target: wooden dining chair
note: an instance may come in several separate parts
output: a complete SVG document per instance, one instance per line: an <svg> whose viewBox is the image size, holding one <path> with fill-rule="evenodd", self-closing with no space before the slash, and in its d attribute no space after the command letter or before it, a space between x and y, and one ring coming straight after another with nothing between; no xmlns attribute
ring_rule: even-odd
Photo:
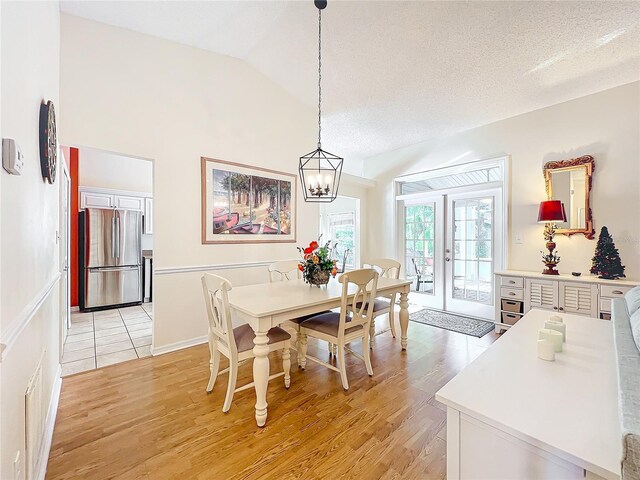
<svg viewBox="0 0 640 480"><path fill-rule="evenodd" d="M206 389L207 393L211 393L218 375L223 374L228 371L229 375L226 395L222 411L226 413L230 409L234 393L250 388L254 385L253 381L249 384L236 388L237 372L239 362L253 358L254 339L255 335L248 323L232 329L231 313L228 298L228 293L232 288L231 282L219 276L208 273L202 276L202 284L209 324L208 336L210 352L210 377ZM275 327L268 330L269 351L282 350L283 358L283 372L271 375L270 380L283 375L286 389L290 386L290 346L291 335L281 328ZM219 371L221 353L229 359L229 368Z"/></svg>
<svg viewBox="0 0 640 480"><path fill-rule="evenodd" d="M373 348L375 335L375 318L388 314L390 328L393 338L396 338L396 333L394 317L394 310L397 294L394 293L374 299L373 314L370 325L370 348ZM401 263L393 259L377 259L363 263L363 268L369 267L376 269L379 273L380 277L399 279Z"/></svg>
<svg viewBox="0 0 640 480"><path fill-rule="evenodd" d="M270 264L268 268L270 282L285 281L299 279L301 278L301 273L298 267L299 262L295 260L288 261L280 261ZM300 360L301 357L299 349L300 343L300 330L299 325L305 320L318 314L317 313L290 319L283 323L282 326L286 329L291 329L291 331L295 333L296 338L294 348L297 354L298 367L301 365ZM330 354L332 351L331 346L329 346Z"/></svg>
<svg viewBox="0 0 640 480"><path fill-rule="evenodd" d="M310 360L340 373L343 387L346 391L349 387L345 362L345 344L362 338L363 356L351 351L355 355L364 361L369 375L373 375L368 345L369 327L373 312L373 301L376 295L378 273L373 269L361 269L342 274L339 279L343 286L342 291L341 307L339 312L328 312L314 316L300 324L300 339L301 365L303 369L307 366L305 361ZM337 345L337 353L338 367L329 364L307 354L307 345L309 336ZM356 285L356 291L354 297L349 301L349 284Z"/></svg>

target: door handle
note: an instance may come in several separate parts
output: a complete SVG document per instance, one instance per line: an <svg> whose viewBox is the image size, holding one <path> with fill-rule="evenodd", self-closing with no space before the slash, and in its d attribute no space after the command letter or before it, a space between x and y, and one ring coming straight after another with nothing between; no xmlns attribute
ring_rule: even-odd
<svg viewBox="0 0 640 480"><path fill-rule="evenodd" d="M445 261L449 262L450 261L450 257L445 257Z"/></svg>

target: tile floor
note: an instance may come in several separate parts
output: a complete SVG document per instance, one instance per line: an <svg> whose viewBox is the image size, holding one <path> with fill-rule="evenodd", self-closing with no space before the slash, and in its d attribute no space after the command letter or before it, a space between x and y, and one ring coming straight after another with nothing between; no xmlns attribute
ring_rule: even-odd
<svg viewBox="0 0 640 480"><path fill-rule="evenodd" d="M64 347L62 362L62 375L65 376L114 364L133 359L146 357L151 355L150 351L152 330L152 303L146 303L140 306L135 306L85 313L73 312L71 318L71 325Z"/></svg>

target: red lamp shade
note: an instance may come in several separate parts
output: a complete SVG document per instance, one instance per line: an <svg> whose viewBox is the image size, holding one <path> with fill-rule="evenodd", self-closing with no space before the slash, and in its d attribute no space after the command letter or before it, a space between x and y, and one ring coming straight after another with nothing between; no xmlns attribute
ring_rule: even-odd
<svg viewBox="0 0 640 480"><path fill-rule="evenodd" d="M538 222L542 223L553 222L566 222L567 220L565 211L564 206L562 202L558 200L549 200L541 202L539 207Z"/></svg>

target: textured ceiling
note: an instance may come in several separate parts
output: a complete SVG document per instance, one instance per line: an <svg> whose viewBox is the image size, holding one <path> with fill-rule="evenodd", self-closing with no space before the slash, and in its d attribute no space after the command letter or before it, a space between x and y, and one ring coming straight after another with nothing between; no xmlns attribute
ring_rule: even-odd
<svg viewBox="0 0 640 480"><path fill-rule="evenodd" d="M640 2L577 1L421 2L395 1L369 2L332 0L323 14L323 148L345 157L346 170L356 173L367 157L438 136L450 134L640 79ZM202 2L61 1L61 11L243 59L311 107L317 105L317 11L311 1L271 2L236 1Z"/></svg>

